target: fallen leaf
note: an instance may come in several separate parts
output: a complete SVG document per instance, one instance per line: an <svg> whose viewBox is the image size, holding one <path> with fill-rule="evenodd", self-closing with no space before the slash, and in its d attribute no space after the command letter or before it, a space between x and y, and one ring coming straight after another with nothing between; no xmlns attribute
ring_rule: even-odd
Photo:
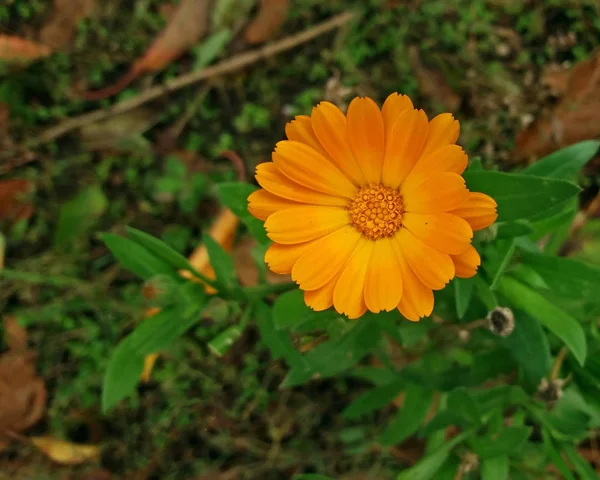
<svg viewBox="0 0 600 480"><path fill-rule="evenodd" d="M286 19L290 4L290 0L261 0L259 10L257 14L244 31L244 38L247 43L251 45L261 43L273 37L284 23Z"/></svg>
<svg viewBox="0 0 600 480"><path fill-rule="evenodd" d="M76 465L88 462L97 462L100 458L100 447L96 445L77 444L50 437L30 437L29 440L34 445L53 461L62 465Z"/></svg>
<svg viewBox="0 0 600 480"><path fill-rule="evenodd" d="M421 53L418 47L412 45L408 50L408 58L415 76L419 84L421 92L435 102L441 105L449 112L456 112L462 103L462 98L452 88L440 72L428 68L421 62Z"/></svg>
<svg viewBox="0 0 600 480"><path fill-rule="evenodd" d="M41 29L39 36L41 42L56 50L61 49L71 44L75 35L77 28L79 22L91 15L95 7L96 0L54 0L54 9Z"/></svg>
<svg viewBox="0 0 600 480"><path fill-rule="evenodd" d="M33 189L33 185L30 181L22 179L13 179L9 180L0 181L0 220L5 220L16 221L28 218L33 214L33 206L26 201L26 196L31 193Z"/></svg>
<svg viewBox="0 0 600 480"><path fill-rule="evenodd" d="M206 33L211 4L211 0L182 0L170 19L168 24L150 46L142 58L134 63L128 73L115 83L100 90L85 93L84 98L88 100L98 100L118 93L142 73L161 70L170 63L184 53L192 46L196 44Z"/></svg>
<svg viewBox="0 0 600 480"><path fill-rule="evenodd" d="M525 159L544 156L560 148L585 140L597 138L600 134L600 51L588 59L578 63L568 71L556 72L548 72L541 82L552 88L554 93L562 97L553 109L516 135L516 147L512 155L519 159Z"/></svg>
<svg viewBox="0 0 600 480"><path fill-rule="evenodd" d="M36 42L9 35L0 35L0 60L7 62L27 62L48 56L52 53L52 49L48 46L41 43Z"/></svg>
<svg viewBox="0 0 600 480"><path fill-rule="evenodd" d="M36 423L44 414L46 408L47 394L43 380L37 376L35 369L35 352L27 349L27 333L17 322L15 318L9 316L4 319L5 328L9 350L0 356L0 447L11 434L21 432Z"/></svg>

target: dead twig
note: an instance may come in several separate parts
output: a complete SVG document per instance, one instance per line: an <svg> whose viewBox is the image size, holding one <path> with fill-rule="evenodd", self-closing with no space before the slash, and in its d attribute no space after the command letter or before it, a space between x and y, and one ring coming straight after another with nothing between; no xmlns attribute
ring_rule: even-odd
<svg viewBox="0 0 600 480"><path fill-rule="evenodd" d="M206 79L235 72L247 66L294 48L342 26L351 20L355 15L350 12L345 12L301 32L260 48L240 54L209 67L182 75L169 81L163 85L153 87L130 99L117 103L106 109L100 109L68 119L55 126L42 131L37 137L25 143L21 151L33 148L56 139L72 131L90 124L134 109L144 104Z"/></svg>

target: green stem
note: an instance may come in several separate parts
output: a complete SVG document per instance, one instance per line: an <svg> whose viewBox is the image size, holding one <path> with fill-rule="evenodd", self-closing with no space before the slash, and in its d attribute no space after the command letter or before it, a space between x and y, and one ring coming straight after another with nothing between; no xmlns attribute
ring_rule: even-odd
<svg viewBox="0 0 600 480"><path fill-rule="evenodd" d="M294 282L287 282L280 284L268 284L251 287L242 288L242 292L246 298L251 299L262 298L268 295L275 293L279 293L287 291L297 287L297 284Z"/></svg>

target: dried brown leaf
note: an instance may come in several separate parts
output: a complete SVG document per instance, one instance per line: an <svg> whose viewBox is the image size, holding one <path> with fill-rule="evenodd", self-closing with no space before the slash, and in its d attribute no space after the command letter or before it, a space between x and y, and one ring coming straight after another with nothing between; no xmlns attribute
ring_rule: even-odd
<svg viewBox="0 0 600 480"><path fill-rule="evenodd" d="M62 465L76 465L88 462L97 462L100 458L100 446L94 445L76 444L51 437L30 437L30 441L35 446L53 461Z"/></svg>
<svg viewBox="0 0 600 480"><path fill-rule="evenodd" d="M420 89L423 94L444 107L448 112L454 112L458 110L462 101L461 96L457 94L447 82L443 75L439 72L426 67L421 60L421 54L417 46L411 46L408 50L409 61L413 71L419 83Z"/></svg>
<svg viewBox="0 0 600 480"><path fill-rule="evenodd" d="M114 95L123 89L141 73L161 70L196 44L206 33L212 0L182 0L170 19L168 24L153 42L143 56L133 64L129 72L114 84L100 90L86 93L84 97L89 100L96 100Z"/></svg>
<svg viewBox="0 0 600 480"><path fill-rule="evenodd" d="M540 118L517 135L514 156L522 159L544 156L558 149L575 143L584 140L600 137L600 51L593 56L575 65L572 69L555 74L547 74L542 81L563 96L560 101L553 110Z"/></svg>
<svg viewBox="0 0 600 480"><path fill-rule="evenodd" d="M258 44L270 39L276 34L286 20L290 4L290 0L261 0L259 11L246 28L244 34L245 41L249 44Z"/></svg>
<svg viewBox="0 0 600 480"><path fill-rule="evenodd" d="M45 57L51 54L52 52L51 48L44 44L20 38L15 36L5 35L0 35L0 60L7 62L26 62Z"/></svg>
<svg viewBox="0 0 600 480"><path fill-rule="evenodd" d="M27 349L28 335L26 329L19 324L17 318L8 314L4 319L4 326L6 341L9 349L13 351L22 351Z"/></svg>
<svg viewBox="0 0 600 480"><path fill-rule="evenodd" d="M8 180L0 181L0 220L5 220L15 221L28 218L33 214L33 207L26 201L26 197L33 189L33 185L30 181L22 179L14 179Z"/></svg>
<svg viewBox="0 0 600 480"><path fill-rule="evenodd" d="M39 35L41 42L55 50L64 48L72 43L79 22L91 15L95 8L96 0L54 0L54 9L41 29Z"/></svg>

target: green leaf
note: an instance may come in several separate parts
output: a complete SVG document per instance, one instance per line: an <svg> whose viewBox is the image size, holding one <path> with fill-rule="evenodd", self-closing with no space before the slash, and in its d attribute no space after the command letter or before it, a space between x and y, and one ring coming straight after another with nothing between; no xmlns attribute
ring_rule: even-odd
<svg viewBox="0 0 600 480"><path fill-rule="evenodd" d="M506 239L521 236L528 235L534 232L535 230L529 221L520 219L515 221L502 223L498 224L498 228L496 236L497 239Z"/></svg>
<svg viewBox="0 0 600 480"><path fill-rule="evenodd" d="M505 455L510 455L519 452L531 434L531 427L507 427L498 434L490 438L483 438L479 437L470 439L469 444L473 451L482 459L495 457Z"/></svg>
<svg viewBox="0 0 600 480"><path fill-rule="evenodd" d="M515 315L517 319L514 331L508 337L501 337L495 336L496 341L505 346L520 365L532 383L538 384L542 377L547 375L551 367L551 359L549 346L547 337L541 326L539 321L524 313L516 311Z"/></svg>
<svg viewBox="0 0 600 480"><path fill-rule="evenodd" d="M399 392L405 387L406 383L404 380L398 380L390 384L374 388L366 392L360 396L344 409L342 415L349 419L357 418L365 414L381 408L389 403L398 396Z"/></svg>
<svg viewBox="0 0 600 480"><path fill-rule="evenodd" d="M467 425L479 426L481 423L481 416L478 405L469 391L469 390L463 387L458 387L449 393L447 404L447 409L452 412L460 418L467 422Z"/></svg>
<svg viewBox="0 0 600 480"><path fill-rule="evenodd" d="M161 240L144 232L131 227L127 227L126 230L129 238L166 263L172 266L176 270L187 270L193 273L196 273L185 257Z"/></svg>
<svg viewBox="0 0 600 480"><path fill-rule="evenodd" d="M502 295L508 299L512 305L524 311L536 319L563 341L581 365L584 363L587 350L587 345L584 331L578 321L560 309L550 302L544 297L532 289L509 277L504 277L501 281L499 289Z"/></svg>
<svg viewBox="0 0 600 480"><path fill-rule="evenodd" d="M554 464L561 474L563 479L568 480L576 480L560 453L556 448L552 439L547 431L542 430L542 434L543 444L546 452L551 462Z"/></svg>
<svg viewBox="0 0 600 480"><path fill-rule="evenodd" d="M194 49L195 60L193 65L194 70L199 70L211 64L225 48L230 41L232 36L230 30L221 30L207 37L198 47Z"/></svg>
<svg viewBox="0 0 600 480"><path fill-rule="evenodd" d="M541 177L549 177L570 180L576 180L578 174L585 164L587 164L596 154L600 146L600 142L596 141L588 140L561 149L539 160L525 169L520 173Z"/></svg>
<svg viewBox="0 0 600 480"><path fill-rule="evenodd" d="M296 331L309 322L322 323L321 328L323 328L329 320L339 316L335 311L331 310L316 312L306 305L303 292L299 289L295 289L280 295L273 305L273 320L275 327L279 330L285 330Z"/></svg>
<svg viewBox="0 0 600 480"><path fill-rule="evenodd" d="M546 237L545 241L544 252L551 254L558 254L560 248L569 237L571 227L579 209L579 203L578 198L574 198L557 207L552 210L554 213L550 215L551 211L545 212L545 218L533 222L535 232L530 236L534 240L539 240Z"/></svg>
<svg viewBox="0 0 600 480"><path fill-rule="evenodd" d="M105 233L100 236L102 240L122 266L145 280L160 274L175 276L176 272L169 264L134 241L114 234Z"/></svg>
<svg viewBox="0 0 600 480"><path fill-rule="evenodd" d="M97 184L86 188L78 193L75 197L60 207L58 223L56 229L54 237L54 244L58 247L64 247L84 234L105 211L108 205L108 201L102 190Z"/></svg>
<svg viewBox="0 0 600 480"><path fill-rule="evenodd" d="M470 435L470 432L465 432L458 435L420 460L417 464L403 471L398 475L396 480L426 480L433 479L437 473L447 460L453 448Z"/></svg>
<svg viewBox="0 0 600 480"><path fill-rule="evenodd" d="M506 222L535 217L557 205L560 205L579 194L580 188L575 184L561 180L531 176L529 175L497 172L491 171L479 170L477 171L467 171L463 175L470 190L482 192L491 196L498 203L498 221Z"/></svg>
<svg viewBox="0 0 600 480"><path fill-rule="evenodd" d="M282 385L288 387L299 385L309 380L314 373L318 373L322 378L334 376L346 370L357 363L377 345L381 337L381 332L373 317L367 314L358 322L354 322L349 331L337 339L326 342L319 345L304 356L310 366L308 370L293 369L284 380Z"/></svg>
<svg viewBox="0 0 600 480"><path fill-rule="evenodd" d="M509 479L509 461L507 455L503 455L484 459L481 464L481 480L505 480Z"/></svg>
<svg viewBox="0 0 600 480"><path fill-rule="evenodd" d="M490 287L491 290L496 290L499 282L508 267L516 249L516 245L513 239L496 242L497 254L497 258L492 262L486 263L485 268L492 280Z"/></svg>
<svg viewBox="0 0 600 480"><path fill-rule="evenodd" d="M249 195L257 189L253 186L244 182L228 182L217 185L217 192L221 202L231 210L248 228L250 232L257 241L262 244L271 242L267 236L262 222L255 218L249 213L247 208L248 204L247 200Z"/></svg>
<svg viewBox="0 0 600 480"><path fill-rule="evenodd" d="M553 432L555 438L575 439L578 440L584 438L590 426L591 417L589 412L590 408L583 397L579 394L575 388L570 388L565 391L563 395L550 412L544 412L544 416L548 426L550 426Z"/></svg>
<svg viewBox="0 0 600 480"><path fill-rule="evenodd" d="M381 444L385 446L391 446L400 443L408 438L416 432L423 421L430 407L433 397L433 392L416 385L410 385L406 388L404 403L392 421L387 427L381 436Z"/></svg>
<svg viewBox="0 0 600 480"><path fill-rule="evenodd" d="M588 461L581 456L576 448L571 444L567 443L563 443L560 448L561 451L566 454L567 457L581 478L581 480L598 480L599 477L598 474L591 466Z"/></svg>
<svg viewBox="0 0 600 480"><path fill-rule="evenodd" d="M600 269L577 260L568 258L523 251L520 254L523 264L531 267L542 276L546 283L558 294L580 299L596 292L600 289Z"/></svg>
<svg viewBox="0 0 600 480"><path fill-rule="evenodd" d="M489 286L484 279L480 275L475 277L475 287L477 295L489 312L498 306L498 301L494 292L492 292Z"/></svg>
<svg viewBox="0 0 600 480"><path fill-rule="evenodd" d="M458 318L462 319L464 316L469 306L472 296L475 284L474 278L465 279L456 277L454 280L455 299L457 314Z"/></svg>
<svg viewBox="0 0 600 480"><path fill-rule="evenodd" d="M207 250L211 267L213 268L218 283L225 288L225 290L230 291L238 284L236 274L235 266L231 257L213 238L206 234L203 234L203 242Z"/></svg>
<svg viewBox="0 0 600 480"><path fill-rule="evenodd" d="M130 395L134 392L137 385L144 366L144 355L138 354L132 344L131 337L125 337L119 344L112 353L109 361L103 384L102 399L102 409L105 414L111 409L122 399Z"/></svg>

